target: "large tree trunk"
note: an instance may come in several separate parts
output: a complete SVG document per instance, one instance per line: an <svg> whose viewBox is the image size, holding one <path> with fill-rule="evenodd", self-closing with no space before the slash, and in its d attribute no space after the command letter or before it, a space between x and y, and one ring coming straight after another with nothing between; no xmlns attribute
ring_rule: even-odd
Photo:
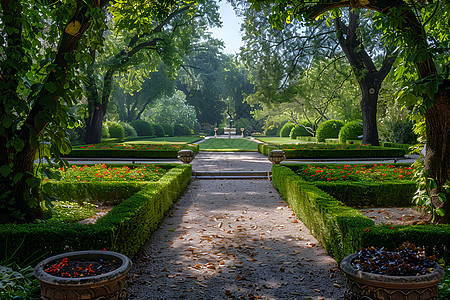
<svg viewBox="0 0 450 300"><path fill-rule="evenodd" d="M1 154L0 165L4 166L13 163L12 172L0 181L0 223L4 223L17 222L22 223L30 220L43 219L43 213L40 205L38 189L39 185L30 185L27 181L33 178L34 170L34 163L36 150L32 149L27 141L22 150L14 153L14 162L7 157L14 151L12 147L8 149L6 142L6 138L0 135L0 148Z"/></svg>
<svg viewBox="0 0 450 300"><path fill-rule="evenodd" d="M439 193L445 193L444 184L450 179L450 89L450 82L446 81L443 85L441 85L438 92L435 96L434 106L427 110L426 115L427 139L426 148L425 167L428 177L435 178L438 188L431 191L431 195L433 204L437 208L441 207L445 212L444 217L436 216L435 223L449 223L450 219L450 193L446 193L447 202L440 201L437 195Z"/></svg>
<svg viewBox="0 0 450 300"><path fill-rule="evenodd" d="M86 122L86 143L89 144L97 144L101 143L101 135L103 120L103 118L106 112L106 108L105 110L103 109L101 104L97 104L92 112L89 117L85 120Z"/></svg>
<svg viewBox="0 0 450 300"><path fill-rule="evenodd" d="M363 80L359 81L360 89L362 93L361 108L362 112L363 128L363 135L362 144L365 145L369 144L375 146L379 146L379 139L377 125L377 105L380 86L375 83L378 82L376 74L367 74Z"/></svg>

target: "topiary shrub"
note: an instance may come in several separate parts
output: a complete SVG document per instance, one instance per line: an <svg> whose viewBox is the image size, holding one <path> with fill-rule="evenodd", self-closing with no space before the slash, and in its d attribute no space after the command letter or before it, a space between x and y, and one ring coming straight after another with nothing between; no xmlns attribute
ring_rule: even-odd
<svg viewBox="0 0 450 300"><path fill-rule="evenodd" d="M123 127L119 123L113 122L108 122L108 127L111 139L112 138L116 138L121 142L125 140L125 132Z"/></svg>
<svg viewBox="0 0 450 300"><path fill-rule="evenodd" d="M159 137L164 137L165 134L164 131L163 127L159 124L152 124L155 131L156 136Z"/></svg>
<svg viewBox="0 0 450 300"><path fill-rule="evenodd" d="M174 136L182 136L191 135L191 131L189 127L187 125L183 124L175 124L174 127Z"/></svg>
<svg viewBox="0 0 450 300"><path fill-rule="evenodd" d="M101 134L101 138L110 138L110 135L108 127L106 123L103 123L102 126Z"/></svg>
<svg viewBox="0 0 450 300"><path fill-rule="evenodd" d="M339 139L341 143L346 143L347 140L362 140L361 136L363 135L363 127L362 120L354 120L356 121L351 121L344 125L340 130L339 135Z"/></svg>
<svg viewBox="0 0 450 300"><path fill-rule="evenodd" d="M131 124L134 128L136 131L138 136L154 136L155 134L154 128L153 128L152 124L144 120L139 119L134 121Z"/></svg>
<svg viewBox="0 0 450 300"><path fill-rule="evenodd" d="M172 125L167 123L162 123L158 125L161 125L163 128L165 136L169 136L170 137L174 136L174 130Z"/></svg>
<svg viewBox="0 0 450 300"><path fill-rule="evenodd" d="M120 126L121 124L123 128L125 133L125 137L128 138L133 138L137 136L137 133L133 126L132 127L129 123L123 122L119 122Z"/></svg>
<svg viewBox="0 0 450 300"><path fill-rule="evenodd" d="M343 121L339 120L327 120L319 125L319 126L316 133L317 141L320 142L325 142L325 139L332 138L338 138L338 137L340 130L345 124Z"/></svg>
<svg viewBox="0 0 450 300"><path fill-rule="evenodd" d="M306 121L301 121L300 124L295 125L292 129L290 133L290 138L293 139L297 139L297 137L302 136L314 136L304 127L308 127L310 128L312 127L310 122Z"/></svg>
<svg viewBox="0 0 450 300"><path fill-rule="evenodd" d="M280 137L289 137L290 135L290 133L294 127L294 124L290 122L286 122L288 123L284 124L280 131Z"/></svg>
<svg viewBox="0 0 450 300"><path fill-rule="evenodd" d="M264 134L266 136L278 136L279 128L274 125L270 127L265 129Z"/></svg>

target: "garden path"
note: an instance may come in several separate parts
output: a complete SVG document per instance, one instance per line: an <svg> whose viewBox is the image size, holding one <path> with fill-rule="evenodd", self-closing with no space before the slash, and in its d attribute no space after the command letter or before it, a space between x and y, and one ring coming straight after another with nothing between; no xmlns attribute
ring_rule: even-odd
<svg viewBox="0 0 450 300"><path fill-rule="evenodd" d="M344 292L344 277L338 270L336 262L326 252L303 223L299 221L269 180L193 180L159 228L141 250L129 275L130 299L318 299L341 299ZM271 165L265 156L258 153L204 153L200 152L192 163L194 171L210 170L221 171L270 171Z"/></svg>

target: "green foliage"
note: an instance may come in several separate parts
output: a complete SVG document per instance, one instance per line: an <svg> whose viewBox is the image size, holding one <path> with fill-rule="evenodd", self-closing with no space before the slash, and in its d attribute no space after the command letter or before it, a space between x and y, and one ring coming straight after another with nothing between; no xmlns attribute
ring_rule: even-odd
<svg viewBox="0 0 450 300"><path fill-rule="evenodd" d="M14 224L0 225L0 239L9 243L0 248L0 257L4 257L14 252L14 260L34 259L72 251L95 249L100 250L105 248L112 251L116 251L131 257L135 256L138 250L148 239L150 235L157 227L166 213L184 190L191 179L191 165L172 164L170 169L159 181L145 185L142 190L114 207L107 215L100 219L96 224L60 223L43 222L30 224Z"/></svg>
<svg viewBox="0 0 450 300"><path fill-rule="evenodd" d="M106 123L103 123L102 125L101 134L101 138L110 138L109 128L108 127Z"/></svg>
<svg viewBox="0 0 450 300"><path fill-rule="evenodd" d="M173 137L174 135L174 129L172 125L167 123L160 123L160 124L163 128L165 136Z"/></svg>
<svg viewBox="0 0 450 300"><path fill-rule="evenodd" d="M362 121L358 120L354 120L356 121L351 121L347 123L341 128L339 132L339 136L338 136L341 143L346 143L347 140L358 140L362 138L363 132L363 128Z"/></svg>
<svg viewBox="0 0 450 300"><path fill-rule="evenodd" d="M164 128L159 124L152 124L155 131L156 136L159 137L164 137L165 135Z"/></svg>
<svg viewBox="0 0 450 300"><path fill-rule="evenodd" d="M417 139L413 131L413 123L410 121L403 121L401 120L396 122L388 122L384 125L383 136L386 140L386 141L395 143L404 144L413 144L417 142Z"/></svg>
<svg viewBox="0 0 450 300"><path fill-rule="evenodd" d="M153 127L152 124L144 120L139 119L134 121L131 124L134 128L136 131L138 136L155 136L155 132Z"/></svg>
<svg viewBox="0 0 450 300"><path fill-rule="evenodd" d="M191 130L187 125L183 124L175 124L173 128L174 130L174 136L185 136L190 135L192 134Z"/></svg>
<svg viewBox="0 0 450 300"><path fill-rule="evenodd" d="M119 122L120 126L121 124L124 130L125 136L127 139L137 137L137 133L133 126L131 124L124 122Z"/></svg>
<svg viewBox="0 0 450 300"><path fill-rule="evenodd" d="M294 128L294 124L290 122L286 122L288 123L284 124L280 131L280 137L290 137L290 133L293 128Z"/></svg>
<svg viewBox="0 0 450 300"><path fill-rule="evenodd" d="M63 201L53 201L51 210L52 210L51 214L52 218L47 221L52 222L57 222L72 223L80 221L91 217L95 214L97 209L97 205L87 202L81 202L81 204L75 202Z"/></svg>
<svg viewBox="0 0 450 300"><path fill-rule="evenodd" d="M265 128L264 135L267 136L278 136L279 134L279 127L278 129L277 124L275 124L271 126Z"/></svg>
<svg viewBox="0 0 450 300"><path fill-rule="evenodd" d="M297 139L297 137L302 136L313 136L312 131L312 126L310 122L306 121L301 121L301 122L293 127L289 135L291 139Z"/></svg>
<svg viewBox="0 0 450 300"><path fill-rule="evenodd" d="M120 142L124 141L125 139L125 132L123 127L120 123L112 122L108 122L108 126L109 132L111 138L115 138Z"/></svg>
<svg viewBox="0 0 450 300"><path fill-rule="evenodd" d="M0 261L0 299L38 299L40 289L38 280L34 277L33 272L33 268L30 266L24 267L20 267L14 264L14 266L10 267L1 265L3 264Z"/></svg>
<svg viewBox="0 0 450 300"><path fill-rule="evenodd" d="M316 135L318 143L319 142L323 142L328 138L338 138L339 133L340 129L346 124L342 121L338 120L328 120L326 121L321 123L317 129Z"/></svg>

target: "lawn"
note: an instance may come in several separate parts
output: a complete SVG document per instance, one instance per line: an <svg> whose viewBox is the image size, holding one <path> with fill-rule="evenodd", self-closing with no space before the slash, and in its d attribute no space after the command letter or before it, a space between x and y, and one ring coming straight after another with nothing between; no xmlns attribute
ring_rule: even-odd
<svg viewBox="0 0 450 300"><path fill-rule="evenodd" d="M249 151L256 152L258 147L256 142L251 141L247 139L237 138L230 139L222 138L210 138L204 142L199 144L200 148L200 151L211 151L224 152L228 151L237 152Z"/></svg>
<svg viewBox="0 0 450 300"><path fill-rule="evenodd" d="M291 139L288 137L281 137L283 138L277 137L258 137L257 139L263 142L273 144L284 144L303 143L308 143L307 141L303 141L295 139Z"/></svg>
<svg viewBox="0 0 450 300"><path fill-rule="evenodd" d="M138 144L146 144L150 143L154 144L163 143L179 144L194 143L204 138L200 136L177 136L175 137L158 137L154 138L136 139L130 139L125 142L125 143Z"/></svg>

